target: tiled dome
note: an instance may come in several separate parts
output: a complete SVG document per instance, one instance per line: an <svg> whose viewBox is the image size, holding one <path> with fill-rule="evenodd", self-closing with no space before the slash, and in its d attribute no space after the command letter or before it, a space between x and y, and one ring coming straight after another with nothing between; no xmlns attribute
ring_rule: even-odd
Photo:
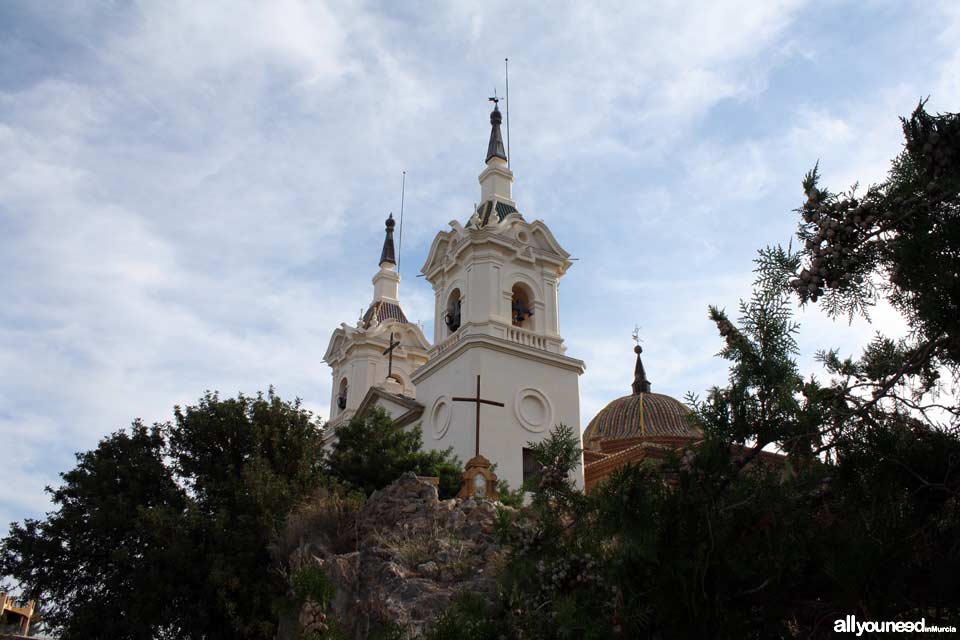
<svg viewBox="0 0 960 640"><path fill-rule="evenodd" d="M370 305L362 318L362 323L364 328L368 328L373 324L383 322L388 319L394 319L402 323L409 323L409 322L399 304L382 300L377 300Z"/></svg>
<svg viewBox="0 0 960 640"><path fill-rule="evenodd" d="M600 441L626 439L642 437L670 437L701 438L701 434L688 423L689 409L677 400L667 395L645 392L641 392L622 397L612 401L597 414L589 424L583 435L584 444L589 446Z"/></svg>
<svg viewBox="0 0 960 640"><path fill-rule="evenodd" d="M688 422L689 409L679 401L669 396L651 392L641 358L642 349L638 344L634 349L637 356L631 394L612 401L592 419L582 437L585 447L600 447L601 443L640 438L660 439L667 438L701 438L702 434Z"/></svg>

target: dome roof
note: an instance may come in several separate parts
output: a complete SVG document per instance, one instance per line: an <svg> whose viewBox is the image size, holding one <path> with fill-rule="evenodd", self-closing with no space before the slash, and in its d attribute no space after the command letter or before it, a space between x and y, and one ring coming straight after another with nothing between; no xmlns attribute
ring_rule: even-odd
<svg viewBox="0 0 960 640"><path fill-rule="evenodd" d="M597 446L604 442L642 438L657 440L665 438L681 438L700 439L703 435L688 422L689 409L679 401L667 395L652 393L641 358L642 348L638 345L634 348L636 362L632 387L633 393L612 401L597 414L589 424L583 435L583 441L586 447Z"/></svg>
<svg viewBox="0 0 960 640"><path fill-rule="evenodd" d="M657 393L641 392L622 397L612 401L597 414L589 424L583 435L584 444L591 444L600 440L614 440L644 437L668 437L701 438L702 434L688 423L689 409L679 401L669 396Z"/></svg>
<svg viewBox="0 0 960 640"><path fill-rule="evenodd" d="M367 329L373 324L378 324L383 322L388 319L394 319L401 323L409 323L409 322L399 304L382 300L375 300L367 309L361 320L362 326Z"/></svg>

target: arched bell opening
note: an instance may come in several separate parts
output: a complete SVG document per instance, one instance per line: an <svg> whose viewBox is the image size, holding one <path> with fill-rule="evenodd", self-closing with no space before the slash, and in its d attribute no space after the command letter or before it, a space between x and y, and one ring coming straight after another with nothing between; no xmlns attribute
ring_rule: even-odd
<svg viewBox="0 0 960 640"><path fill-rule="evenodd" d="M450 293L448 297L444 318L444 322L448 330L448 336L457 331L461 327L462 304L462 296L459 288L455 288Z"/></svg>
<svg viewBox="0 0 960 640"><path fill-rule="evenodd" d="M534 317L534 297L532 292L528 286L522 283L517 283L512 286L511 309L511 321L513 326L532 330L534 327L533 315Z"/></svg>
<svg viewBox="0 0 960 640"><path fill-rule="evenodd" d="M348 382L346 378L343 378L340 383L337 398L337 407L339 413L346 409L348 396Z"/></svg>

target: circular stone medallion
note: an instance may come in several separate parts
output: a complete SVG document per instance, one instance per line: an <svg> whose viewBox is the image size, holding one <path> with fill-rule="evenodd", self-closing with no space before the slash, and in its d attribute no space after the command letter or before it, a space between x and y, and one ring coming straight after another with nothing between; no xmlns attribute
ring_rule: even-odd
<svg viewBox="0 0 960 640"><path fill-rule="evenodd" d="M525 388L518 391L514 404L515 415L522 426L529 431L536 433L542 432L551 427L553 420L553 408L547 396L538 389L530 388Z"/></svg>
<svg viewBox="0 0 960 640"><path fill-rule="evenodd" d="M429 414L432 431L435 439L441 439L447 431L450 425L452 417L452 413L450 404L445 396L440 396L434 402Z"/></svg>

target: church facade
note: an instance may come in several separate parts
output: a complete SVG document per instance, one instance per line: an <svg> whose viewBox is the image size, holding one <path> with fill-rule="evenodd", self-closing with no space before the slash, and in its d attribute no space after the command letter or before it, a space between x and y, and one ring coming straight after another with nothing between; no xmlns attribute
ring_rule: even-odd
<svg viewBox="0 0 960 640"><path fill-rule="evenodd" d="M421 424L425 448L452 449L462 462L496 465L496 474L516 489L537 469L529 446L546 438L556 425L564 424L581 434L579 376L585 372L584 362L568 355L560 329L560 281L572 264L569 255L543 220L527 221L513 197L513 179L501 135L501 114L495 102L484 168L479 175L481 202L464 223L454 220L435 236L421 271L434 290L434 332L430 342L417 324L410 323L401 308L393 240L394 220L388 217L372 301L355 326L343 324L333 332L324 359L332 369L331 411L326 438L332 445L339 425L380 405L400 428ZM592 422L585 453L587 479L592 486L613 469L656 446L674 446L698 437L697 431L685 428L685 407L669 397L651 393L644 374L642 388L633 387L638 399L615 400ZM584 465L576 473L577 486L584 487ZM640 412L610 408L618 402L627 408L640 406ZM629 441L629 447L617 447L618 440ZM643 414L644 399L650 408ZM627 448L635 455L622 455Z"/></svg>

